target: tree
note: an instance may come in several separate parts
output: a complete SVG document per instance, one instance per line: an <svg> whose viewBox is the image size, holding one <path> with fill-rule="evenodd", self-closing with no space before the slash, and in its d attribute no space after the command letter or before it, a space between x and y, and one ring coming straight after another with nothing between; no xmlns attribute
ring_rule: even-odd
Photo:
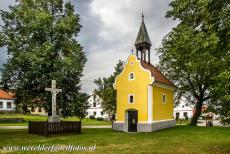
<svg viewBox="0 0 230 154"><path fill-rule="evenodd" d="M222 0L217 1L213 0L175 0L170 3L171 8L173 9L167 12L166 17L179 21L179 24L162 40L162 46L157 50L160 55L160 68L170 79L174 81L177 87L177 96L178 100L182 96L186 97L189 102L195 105L195 114L191 121L191 125L196 125L199 117L200 116L203 103L213 98L212 94L214 86L219 82L214 78L226 69L229 65L226 60L226 57L229 56L229 17L228 13L229 9L229 2Z"/></svg>
<svg viewBox="0 0 230 154"><path fill-rule="evenodd" d="M106 78L105 77L96 79L94 82L97 86L98 87L95 91L96 94L103 100L102 105L103 110L113 117L116 111L116 92L114 88L113 89L113 85L115 81L116 76L120 74L122 71L124 66L124 62L120 60L119 61L115 68L115 72L113 74Z"/></svg>
<svg viewBox="0 0 230 154"><path fill-rule="evenodd" d="M75 116L79 118L80 120L85 118L87 114L86 110L89 108L87 100L88 100L89 96L87 94L83 93L79 93L78 99L73 105L73 111L72 116Z"/></svg>
<svg viewBox="0 0 230 154"><path fill-rule="evenodd" d="M82 47L76 39L81 28L79 15L74 13L74 6L69 2L63 3L63 0L25 0L21 1L18 1L15 6L10 6L8 11L2 11L0 12L3 22L2 30L0 33L0 47L5 46L7 47L10 58L4 66L2 78L3 83L10 87L14 87L16 91L17 97L16 104L22 104L26 111L28 106L37 106L38 104L44 107L49 111L51 111L51 93L45 92L45 88L51 86L51 80L53 79L57 80L57 86L61 88L62 92L57 95L57 106L62 116L66 117L70 115L74 105L78 100L79 91L81 87L80 80L86 59L86 54L82 51Z"/></svg>
<svg viewBox="0 0 230 154"><path fill-rule="evenodd" d="M221 115L221 122L225 124L226 123L230 124L230 70L224 70L220 75L216 77L217 83L214 87L213 92L214 100L213 98L212 106L214 106L214 112Z"/></svg>

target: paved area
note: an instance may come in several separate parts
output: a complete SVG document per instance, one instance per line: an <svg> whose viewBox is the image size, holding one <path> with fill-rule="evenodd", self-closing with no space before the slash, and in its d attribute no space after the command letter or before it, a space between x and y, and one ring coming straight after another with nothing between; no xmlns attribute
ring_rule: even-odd
<svg viewBox="0 0 230 154"><path fill-rule="evenodd" d="M28 126L0 126L0 129L28 129ZM82 128L113 128L110 126L82 126Z"/></svg>
<svg viewBox="0 0 230 154"><path fill-rule="evenodd" d="M225 125L221 124L219 120L213 120L213 126L219 126L226 127L230 127L230 125ZM204 120L198 120L202 123L198 123L198 126L206 126L206 121Z"/></svg>

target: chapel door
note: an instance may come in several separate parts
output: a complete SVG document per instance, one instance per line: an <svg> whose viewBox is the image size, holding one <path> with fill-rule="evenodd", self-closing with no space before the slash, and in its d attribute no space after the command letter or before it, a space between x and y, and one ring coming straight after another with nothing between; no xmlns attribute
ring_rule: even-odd
<svg viewBox="0 0 230 154"><path fill-rule="evenodd" d="M128 111L128 131L131 132L137 132L137 124L138 116L137 111Z"/></svg>

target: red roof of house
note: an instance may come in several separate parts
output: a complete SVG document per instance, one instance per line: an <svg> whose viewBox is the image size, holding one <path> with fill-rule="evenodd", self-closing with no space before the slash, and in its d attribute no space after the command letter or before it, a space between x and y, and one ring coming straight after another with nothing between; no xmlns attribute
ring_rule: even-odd
<svg viewBox="0 0 230 154"><path fill-rule="evenodd" d="M3 90L0 89L0 99L14 99L14 97L8 93Z"/></svg>
<svg viewBox="0 0 230 154"><path fill-rule="evenodd" d="M150 71L152 76L155 78L155 81L161 83L165 84L175 87L177 87L167 78L155 67L150 63L143 61L141 61L141 65L146 69Z"/></svg>

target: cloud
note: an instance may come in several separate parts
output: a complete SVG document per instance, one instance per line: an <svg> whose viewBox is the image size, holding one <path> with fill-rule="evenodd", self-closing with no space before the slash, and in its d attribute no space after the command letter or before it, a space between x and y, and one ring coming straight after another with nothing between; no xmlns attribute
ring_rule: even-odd
<svg viewBox="0 0 230 154"><path fill-rule="evenodd" d="M102 0L95 0L88 3L87 11L87 15L84 15L85 11L81 12L79 11L80 15L87 17L87 21L92 21L90 32L88 30L88 25L84 25L84 20L83 23L83 30L80 34L80 38L87 33L88 39L86 36L82 43L87 51L88 57L88 61L85 68L83 80L82 79L83 85L82 90L89 93L96 87L93 82L94 79L110 75L114 70L114 68L119 59L126 60L129 54L131 49L134 48L134 44L139 28L141 21L141 13L143 10L145 17L145 22L152 44L151 56L151 60L153 64L157 64L159 60L156 54L155 48L159 48L161 41L166 34L171 31L172 27L176 26L177 22L165 18L165 14L169 8L170 0L147 0L143 1L133 0L118 0L114 1ZM91 43L87 45L88 40L93 40L89 42ZM95 21L96 25L93 24Z"/></svg>
<svg viewBox="0 0 230 154"><path fill-rule="evenodd" d="M145 17L145 23L152 43L151 56L151 63L156 64L159 62L155 49L159 47L162 39L167 33L171 31L172 27L176 26L177 22L165 18L165 14L170 8L168 6L171 0L147 0L143 1L137 0L115 0L117 1L109 0L70 0L72 4L74 4L76 13L80 14L80 22L83 27L82 28L77 39L82 44L87 55L87 62L83 73L84 75L82 79L82 91L84 92L91 93L96 87L93 81L99 77L105 77L110 75L114 70L114 68L118 60L126 60L132 48L134 48L134 44L139 28L141 21L141 13L143 10ZM0 9L8 7L9 2L0 0ZM5 58L1 52L0 60Z"/></svg>

